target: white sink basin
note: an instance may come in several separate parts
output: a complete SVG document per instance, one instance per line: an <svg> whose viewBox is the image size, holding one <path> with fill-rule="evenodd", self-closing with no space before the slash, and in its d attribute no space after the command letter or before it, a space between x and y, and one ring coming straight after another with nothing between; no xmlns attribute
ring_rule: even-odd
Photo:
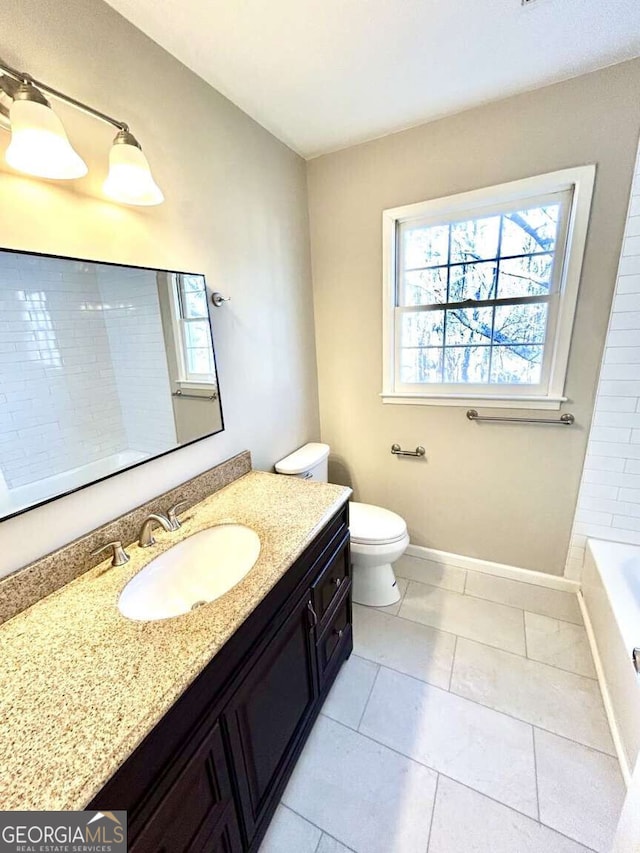
<svg viewBox="0 0 640 853"><path fill-rule="evenodd" d="M256 562L260 551L260 541L258 535L248 527L236 524L224 524L201 531L180 542L151 561L123 589L118 602L119 611L129 619L142 621L161 620L184 614L223 595L243 579Z"/></svg>

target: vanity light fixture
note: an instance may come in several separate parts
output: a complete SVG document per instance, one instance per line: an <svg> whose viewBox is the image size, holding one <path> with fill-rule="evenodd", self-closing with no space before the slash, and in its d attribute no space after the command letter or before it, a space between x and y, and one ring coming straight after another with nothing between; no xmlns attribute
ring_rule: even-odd
<svg viewBox="0 0 640 853"><path fill-rule="evenodd" d="M164 199L162 192L153 179L148 162L137 140L128 130L121 129L115 137L109 156L109 172L103 187L106 194L115 200L134 205L156 205L162 203Z"/></svg>
<svg viewBox="0 0 640 853"><path fill-rule="evenodd" d="M71 146L62 123L43 94L34 85L24 81L15 91L9 113L11 125L11 141L6 153L6 161L15 169L39 177L53 179L71 179L84 176L88 170L86 164Z"/></svg>
<svg viewBox="0 0 640 853"><path fill-rule="evenodd" d="M37 177L59 180L66 180L84 176L88 170L86 164L73 148L61 122L43 92L115 127L117 131L109 157L109 171L102 189L111 199L131 205L156 205L164 202L164 196L154 180L147 160L139 144L126 123L119 121L63 93L0 61L0 93L12 101L8 108L0 101L1 118L8 119L11 141L5 155L7 163L14 169Z"/></svg>

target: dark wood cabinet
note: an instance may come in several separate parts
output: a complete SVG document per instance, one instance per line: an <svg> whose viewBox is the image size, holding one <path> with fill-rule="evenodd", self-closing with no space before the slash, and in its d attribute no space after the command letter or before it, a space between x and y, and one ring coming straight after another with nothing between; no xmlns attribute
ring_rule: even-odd
<svg viewBox="0 0 640 853"><path fill-rule="evenodd" d="M311 597L304 595L279 630L276 636L260 653L224 712L223 718L228 734L244 824L248 835L252 835L269 804L269 798L278 787L279 775L286 769L287 759L313 713L318 693L313 627L309 607Z"/></svg>
<svg viewBox="0 0 640 853"><path fill-rule="evenodd" d="M160 853L193 853L197 851L218 849L238 853L242 850L239 830L220 724L216 723L203 733L203 738L182 769L173 768L168 789L159 801L140 832L129 847L130 853L146 853L151 850ZM220 841L217 848L214 842L216 838Z"/></svg>
<svg viewBox="0 0 640 853"><path fill-rule="evenodd" d="M339 599L350 579L350 558L349 549L339 547L312 586L313 602L315 610L322 626L335 601Z"/></svg>
<svg viewBox="0 0 640 853"><path fill-rule="evenodd" d="M338 512L293 565L87 808L128 810L130 853L256 853L322 704L344 660L350 655L352 648L348 506Z"/></svg>
<svg viewBox="0 0 640 853"><path fill-rule="evenodd" d="M320 683L320 688L324 689L326 684L333 681L335 677L335 670L344 661L345 649L351 650L353 644L351 623L352 617L350 587L344 589L342 594L329 614L329 619L317 642L317 659Z"/></svg>

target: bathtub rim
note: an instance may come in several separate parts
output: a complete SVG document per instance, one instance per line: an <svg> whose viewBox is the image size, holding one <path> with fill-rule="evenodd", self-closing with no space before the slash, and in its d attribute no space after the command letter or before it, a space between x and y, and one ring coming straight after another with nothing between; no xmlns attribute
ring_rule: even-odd
<svg viewBox="0 0 640 853"><path fill-rule="evenodd" d="M607 636L601 638L602 653L597 637L588 602L588 586L584 583L587 563L591 562L603 592L606 604L613 617L613 630L617 635L621 648L625 648L624 640L611 595L611 583L605 582L606 573L602 572L602 560L611 557L611 552L634 550L640 559L640 547L610 540L597 539L589 537L587 541L581 589L578 594L578 601L580 606L602 696L603 701L622 775L627 788L631 785L634 767L628 756L623 733L624 726L621 721L624 713L616 712L613 685L616 673L606 652ZM633 683L633 672L630 654L628 660L630 676L627 680L630 687ZM640 691L640 676L635 675L635 685ZM630 704L634 703L634 697L630 697Z"/></svg>

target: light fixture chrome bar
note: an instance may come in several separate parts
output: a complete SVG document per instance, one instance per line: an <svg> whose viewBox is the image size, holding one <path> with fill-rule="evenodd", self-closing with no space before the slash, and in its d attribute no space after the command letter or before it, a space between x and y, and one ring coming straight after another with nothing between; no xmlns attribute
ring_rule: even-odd
<svg viewBox="0 0 640 853"><path fill-rule="evenodd" d="M0 72L16 80L21 83L29 84L66 103L100 120L113 126L120 130L129 131L129 126L125 123L118 120L52 87L47 84L37 80L27 73L17 70L0 59Z"/></svg>
<svg viewBox="0 0 640 853"><path fill-rule="evenodd" d="M569 413L564 414L558 419L536 418L521 418L502 416L488 416L480 415L476 409L469 409L466 414L467 418L471 421L504 422L517 423L524 423L571 426L575 423L575 418L573 414Z"/></svg>

